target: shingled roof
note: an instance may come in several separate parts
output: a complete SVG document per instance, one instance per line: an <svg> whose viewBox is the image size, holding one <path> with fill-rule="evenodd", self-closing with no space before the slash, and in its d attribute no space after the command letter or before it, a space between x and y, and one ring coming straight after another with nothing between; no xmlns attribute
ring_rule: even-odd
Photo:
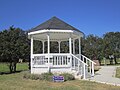
<svg viewBox="0 0 120 90"><path fill-rule="evenodd" d="M80 32L82 31L80 31L74 27L70 25L65 22L54 16L55 17L53 17L45 22L30 30L29 32L37 31L46 29L50 29L63 30L75 30Z"/></svg>

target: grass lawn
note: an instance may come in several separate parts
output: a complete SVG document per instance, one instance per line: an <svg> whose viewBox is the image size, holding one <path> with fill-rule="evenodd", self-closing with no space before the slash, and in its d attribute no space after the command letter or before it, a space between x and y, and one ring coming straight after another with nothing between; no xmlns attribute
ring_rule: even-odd
<svg viewBox="0 0 120 90"><path fill-rule="evenodd" d="M119 78L120 78L120 68L119 66L116 70L116 77Z"/></svg>
<svg viewBox="0 0 120 90"><path fill-rule="evenodd" d="M110 65L110 60L109 59L105 59L105 63L104 60L101 60L101 65L105 65L103 64L106 63L106 65ZM117 60L118 64L114 64L115 63L113 59L113 64L113 65L117 66L120 65L120 58L118 59Z"/></svg>
<svg viewBox="0 0 120 90"><path fill-rule="evenodd" d="M28 63L17 63L17 67L16 70L19 71L24 70L28 70ZM9 72L9 63L0 63L0 72Z"/></svg>
<svg viewBox="0 0 120 90"><path fill-rule="evenodd" d="M53 82L44 81L36 80L31 80L23 79L23 72L19 73L9 74L0 75L0 90L120 90L120 87L116 86L109 85L97 83L88 81L78 80L68 81L59 83Z"/></svg>

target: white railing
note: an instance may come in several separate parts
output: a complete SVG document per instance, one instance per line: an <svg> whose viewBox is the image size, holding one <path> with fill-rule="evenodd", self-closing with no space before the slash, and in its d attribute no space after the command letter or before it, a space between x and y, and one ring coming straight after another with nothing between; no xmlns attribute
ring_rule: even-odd
<svg viewBox="0 0 120 90"><path fill-rule="evenodd" d="M94 64L96 64L96 63L87 57L81 54L79 54L75 55L88 65L87 70L86 68L87 72L90 72L88 73L92 76L94 76Z"/></svg>
<svg viewBox="0 0 120 90"><path fill-rule="evenodd" d="M50 54L50 56L52 56L50 60L50 63L54 64L53 65L53 67L58 66L70 66L70 55L68 54Z"/></svg>
<svg viewBox="0 0 120 90"><path fill-rule="evenodd" d="M67 53L68 54L64 53L50 53L49 55L47 54L33 54L33 59L32 63L33 67L49 67L47 68L52 67L68 67L72 69L70 70L76 70L74 71L78 72L78 74L82 75L85 80L87 76L88 71L92 77L93 75L94 77L94 65L95 63L91 60L85 56L80 54L76 55L71 54Z"/></svg>
<svg viewBox="0 0 120 90"><path fill-rule="evenodd" d="M86 79L86 72L87 74L86 70L88 66L88 65L79 58L76 56L72 54L71 53L72 59L72 65L73 69L74 69L79 72L77 73L79 74L84 77L82 78L85 79Z"/></svg>
<svg viewBox="0 0 120 90"><path fill-rule="evenodd" d="M42 65L47 66L48 66L48 64L53 67L57 67L61 66L65 67L66 66L70 66L70 54L65 54L59 53L61 54L56 53L58 54L54 53L50 53L52 54L47 55L49 54L33 54L33 65L35 66L39 65L40 66L44 66ZM49 57L49 62L48 60Z"/></svg>
<svg viewBox="0 0 120 90"><path fill-rule="evenodd" d="M32 60L33 66L38 65L44 65L49 62L48 61L46 58L45 58L47 54L33 54L33 62Z"/></svg>

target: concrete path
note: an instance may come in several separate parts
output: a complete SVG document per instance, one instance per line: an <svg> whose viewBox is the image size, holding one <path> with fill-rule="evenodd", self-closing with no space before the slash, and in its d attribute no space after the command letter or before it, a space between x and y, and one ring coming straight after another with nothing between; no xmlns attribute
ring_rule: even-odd
<svg viewBox="0 0 120 90"><path fill-rule="evenodd" d="M94 74L96 75L89 80L91 80L103 83L116 85L120 86L120 78L115 78L116 68L119 66L101 66L101 69Z"/></svg>

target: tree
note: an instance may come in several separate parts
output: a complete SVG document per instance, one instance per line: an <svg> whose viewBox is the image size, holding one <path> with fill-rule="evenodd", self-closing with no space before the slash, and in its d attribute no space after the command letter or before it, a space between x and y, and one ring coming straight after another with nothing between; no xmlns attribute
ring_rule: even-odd
<svg viewBox="0 0 120 90"><path fill-rule="evenodd" d="M15 72L16 70L16 65L18 61L19 58L26 59L30 58L29 57L30 46L29 41L27 38L27 33L19 28L15 28L12 26L7 30L3 30L0 34L0 39L1 37L0 44L1 42L0 47L0 59L1 57L2 61L11 63L9 65L10 72Z"/></svg>
<svg viewBox="0 0 120 90"><path fill-rule="evenodd" d="M103 37L104 45L104 54L106 58L109 58L110 55L113 55L114 57L115 64L117 64L117 60L115 59L120 57L120 32L110 32L106 33Z"/></svg>
<svg viewBox="0 0 120 90"><path fill-rule="evenodd" d="M82 38L82 53L88 57L93 60L101 60L103 57L102 50L103 44L102 46L103 41L102 38L101 38L97 36L92 35L88 35L86 38Z"/></svg>

